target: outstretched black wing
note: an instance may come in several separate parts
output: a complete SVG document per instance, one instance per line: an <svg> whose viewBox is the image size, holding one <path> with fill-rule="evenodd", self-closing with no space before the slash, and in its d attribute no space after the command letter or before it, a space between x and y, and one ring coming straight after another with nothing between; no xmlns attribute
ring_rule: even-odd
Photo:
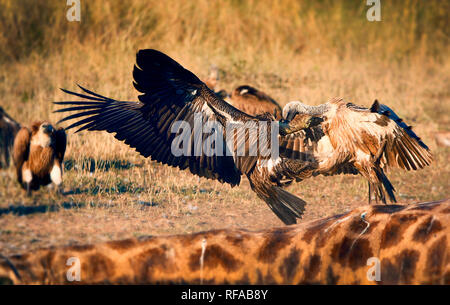
<svg viewBox="0 0 450 305"><path fill-rule="evenodd" d="M115 133L116 138L133 147L145 157L151 156L156 161L183 169L189 168L192 173L203 177L210 178L229 183L233 186L239 184L241 173L246 171L256 163L256 158L251 158L245 162L236 162L224 144L221 150L212 143L211 134L216 131L217 137L222 137L222 142L226 143L225 135L217 130L224 126L228 122L242 123L247 120L256 119L236 109L218 98L192 73L166 55L156 50L140 50L137 55L137 62L133 71L134 85L139 92L144 93L138 97L141 102L131 102L117 101L100 95L81 87L85 94L81 94L62 89L65 92L86 99L85 101L76 101L54 102L61 105L71 105L71 107L60 109L55 112L77 111L77 113L64 118L60 122L73 119L81 119L66 128L82 127L76 131L87 130L105 130L111 133ZM188 154L173 154L172 145L179 148L187 144L182 142L180 136L185 130L181 128L176 132L172 130L176 122L187 122L191 129L188 145ZM210 134L201 132L199 136L194 136L195 120L201 118L203 124L210 122L220 123ZM219 151L212 153L207 150L211 147Z"/></svg>

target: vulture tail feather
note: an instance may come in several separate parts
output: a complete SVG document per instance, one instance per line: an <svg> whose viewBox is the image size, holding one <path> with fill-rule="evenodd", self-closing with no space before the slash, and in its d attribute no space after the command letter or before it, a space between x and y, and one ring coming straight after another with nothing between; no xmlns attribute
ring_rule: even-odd
<svg viewBox="0 0 450 305"><path fill-rule="evenodd" d="M385 192L386 192L391 202L395 203L397 202L396 198L394 194L395 190L393 186L384 173L383 168L374 168L375 173L378 181L369 182L369 204L372 197L372 193L375 192L375 197L376 201L380 200L384 203L386 203L386 199Z"/></svg>
<svg viewBox="0 0 450 305"><path fill-rule="evenodd" d="M275 214L287 225L296 224L296 218L301 218L304 212L306 203L305 201L290 193L277 186L273 186L271 189L271 195L269 198L265 198L266 202Z"/></svg>

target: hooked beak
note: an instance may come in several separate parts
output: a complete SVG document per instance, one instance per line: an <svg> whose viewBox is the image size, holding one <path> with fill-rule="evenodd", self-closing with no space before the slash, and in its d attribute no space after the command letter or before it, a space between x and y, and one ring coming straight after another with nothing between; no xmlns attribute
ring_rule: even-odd
<svg viewBox="0 0 450 305"><path fill-rule="evenodd" d="M296 124L291 124L293 123L283 119L279 121L279 126L280 134L283 135L287 135L305 129L316 126L323 122L323 119L319 117L313 117L315 116L311 117L303 123L296 122Z"/></svg>
<svg viewBox="0 0 450 305"><path fill-rule="evenodd" d="M50 134L52 134L54 131L54 129L52 125L47 125L43 127L45 128L44 129L45 133Z"/></svg>
<svg viewBox="0 0 450 305"><path fill-rule="evenodd" d="M288 121L287 121L283 119L279 121L279 131L280 135L285 136L287 135L295 132L298 131L296 127L297 126L291 126Z"/></svg>

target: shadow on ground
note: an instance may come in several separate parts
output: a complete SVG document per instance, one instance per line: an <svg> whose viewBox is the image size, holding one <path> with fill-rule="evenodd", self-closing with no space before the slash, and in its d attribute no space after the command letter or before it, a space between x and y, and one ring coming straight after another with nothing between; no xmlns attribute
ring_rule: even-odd
<svg viewBox="0 0 450 305"><path fill-rule="evenodd" d="M24 216L33 214L37 214L51 212L57 212L61 210L67 210L72 209L83 208L88 206L94 208L92 207L103 208L111 208L117 206L117 204L111 203L90 203L80 202L76 203L72 202L65 202L58 204L48 204L33 206L24 206L19 203L16 205L10 205L9 207L0 209L0 216L7 214L12 214L18 216ZM154 207L160 205L156 202L151 201L145 201L137 200L136 202L144 207Z"/></svg>
<svg viewBox="0 0 450 305"><path fill-rule="evenodd" d="M111 169L124 170L129 169L135 167L142 167L142 164L135 164L130 162L126 160L121 160L117 159L109 160L89 158L84 158L80 161L73 159L66 159L64 162L64 170L88 171L92 173L96 171L102 171L106 172Z"/></svg>

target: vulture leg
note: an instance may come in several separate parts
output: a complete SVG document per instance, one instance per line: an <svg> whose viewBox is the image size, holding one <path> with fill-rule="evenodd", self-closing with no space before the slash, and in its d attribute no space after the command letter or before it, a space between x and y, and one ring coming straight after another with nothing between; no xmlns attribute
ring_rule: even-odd
<svg viewBox="0 0 450 305"><path fill-rule="evenodd" d="M26 184L26 195L27 197L31 197L31 183L29 182L24 183Z"/></svg>
<svg viewBox="0 0 450 305"><path fill-rule="evenodd" d="M28 167L28 162L25 162L23 165L22 169L21 178L22 179L24 184L25 184L26 192L27 196L31 196L31 184L33 179L33 175L31 171Z"/></svg>
<svg viewBox="0 0 450 305"><path fill-rule="evenodd" d="M58 162L56 160L55 162L50 173L50 178L55 187L55 193L58 194L62 194L62 171L60 166Z"/></svg>
<svg viewBox="0 0 450 305"><path fill-rule="evenodd" d="M369 165L371 164L362 164L356 161L355 166L361 174L364 177L368 180L369 190L369 203L371 202L372 194L373 192L375 195L375 200L378 205L379 200L380 201L386 204L386 192L391 202L396 202L396 199L394 193L395 190L391 183L386 176L382 168Z"/></svg>

